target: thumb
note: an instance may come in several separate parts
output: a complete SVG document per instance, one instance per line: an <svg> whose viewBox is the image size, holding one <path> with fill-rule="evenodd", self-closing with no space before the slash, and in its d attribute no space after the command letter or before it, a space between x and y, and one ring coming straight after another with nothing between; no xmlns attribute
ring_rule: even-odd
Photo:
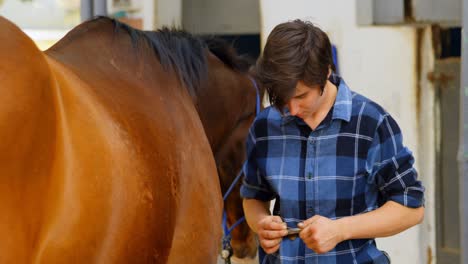
<svg viewBox="0 0 468 264"><path fill-rule="evenodd" d="M271 220L274 222L279 223L283 223L283 219L279 216L276 215L272 216L271 215Z"/></svg>
<svg viewBox="0 0 468 264"><path fill-rule="evenodd" d="M298 223L298 227L302 229L311 224L317 220L321 217L320 215L316 215L302 222Z"/></svg>

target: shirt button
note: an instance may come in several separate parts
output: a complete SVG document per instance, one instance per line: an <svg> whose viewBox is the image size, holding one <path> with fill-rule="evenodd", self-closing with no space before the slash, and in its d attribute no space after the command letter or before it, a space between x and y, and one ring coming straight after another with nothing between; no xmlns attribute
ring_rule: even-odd
<svg viewBox="0 0 468 264"><path fill-rule="evenodd" d="M310 138L309 140L309 144L314 144L315 142L315 138Z"/></svg>
<svg viewBox="0 0 468 264"><path fill-rule="evenodd" d="M308 172L308 176L307 174L308 179L311 179L312 177L312 172Z"/></svg>

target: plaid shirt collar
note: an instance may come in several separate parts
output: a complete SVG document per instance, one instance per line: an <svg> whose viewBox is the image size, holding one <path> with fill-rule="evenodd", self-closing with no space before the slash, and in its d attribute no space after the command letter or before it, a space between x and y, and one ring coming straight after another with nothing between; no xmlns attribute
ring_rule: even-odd
<svg viewBox="0 0 468 264"><path fill-rule="evenodd" d="M340 119L344 121L349 122L351 118L352 104L352 92L342 78L333 73L329 80L337 86L338 91L336 97L335 102L332 108L332 114L331 120ZM287 108L286 108L282 117L282 125L285 125L294 120L300 125L305 125L305 122L301 119L295 116L292 116Z"/></svg>

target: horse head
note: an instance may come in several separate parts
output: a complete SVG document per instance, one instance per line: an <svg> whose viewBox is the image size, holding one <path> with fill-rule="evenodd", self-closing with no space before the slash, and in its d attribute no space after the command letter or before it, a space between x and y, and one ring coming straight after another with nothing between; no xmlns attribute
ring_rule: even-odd
<svg viewBox="0 0 468 264"><path fill-rule="evenodd" d="M241 171L245 158L245 142L249 128L256 115L260 102L257 102L257 97L261 98L263 91L259 91L252 76L248 71L250 64L248 60L237 55L232 47L225 42L215 39L208 39L206 42L210 51L208 62L210 69L207 82L208 86L203 92L197 95L197 108L213 151L219 175L222 193L225 195L236 177ZM243 221L230 231L231 241L235 258L240 259L254 258L257 250L257 242L254 234L245 221ZM241 180L234 184L232 191L225 198L224 205L227 216L227 228L231 227L244 216L240 194Z"/></svg>

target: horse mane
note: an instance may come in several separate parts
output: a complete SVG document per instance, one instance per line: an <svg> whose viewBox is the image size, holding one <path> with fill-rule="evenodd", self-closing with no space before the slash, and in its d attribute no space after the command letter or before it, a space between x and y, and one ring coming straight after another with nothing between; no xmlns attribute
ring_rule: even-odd
<svg viewBox="0 0 468 264"><path fill-rule="evenodd" d="M226 41L222 39L213 37L203 38L208 47L210 51L224 63L232 69L238 71L242 73L247 73L251 65L253 65L253 61L249 57L245 56L239 56L233 46Z"/></svg>
<svg viewBox="0 0 468 264"><path fill-rule="evenodd" d="M165 27L156 31L144 31L133 28L117 20L110 18L101 16L89 21L107 20L113 23L115 32L124 31L128 33L131 38L132 45L138 49L140 41L144 40L148 42L158 58L163 68L174 70L186 88L192 96L196 95L201 85L207 76L208 68L206 53L209 50L228 67L235 71L243 73L247 73L251 63L247 58L237 55L235 49L228 43L221 39L217 39L212 37L204 39L193 35L183 30Z"/></svg>

